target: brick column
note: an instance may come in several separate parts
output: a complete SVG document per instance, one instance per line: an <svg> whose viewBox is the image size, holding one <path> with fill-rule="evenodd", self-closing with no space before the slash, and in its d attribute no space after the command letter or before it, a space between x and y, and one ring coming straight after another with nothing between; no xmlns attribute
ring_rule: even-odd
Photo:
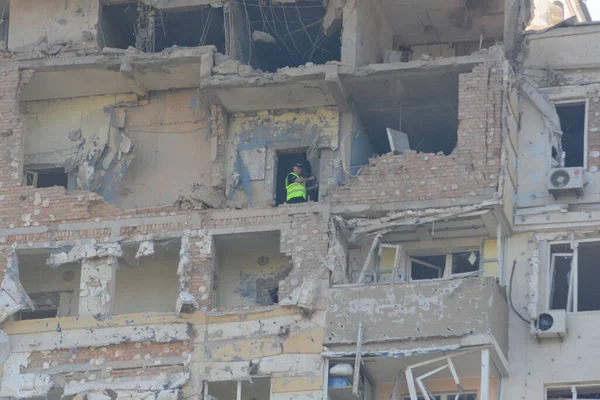
<svg viewBox="0 0 600 400"><path fill-rule="evenodd" d="M112 256L97 258L82 260L81 272L79 306L78 308L79 316L88 315L109 314L112 310L114 304L115 286L115 277L118 264L117 258Z"/></svg>

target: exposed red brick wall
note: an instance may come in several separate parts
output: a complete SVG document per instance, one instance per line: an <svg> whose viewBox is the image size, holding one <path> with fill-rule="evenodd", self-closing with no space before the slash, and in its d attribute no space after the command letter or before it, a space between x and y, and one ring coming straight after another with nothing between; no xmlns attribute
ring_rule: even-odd
<svg viewBox="0 0 600 400"><path fill-rule="evenodd" d="M165 343L149 342L125 343L116 345L97 347L90 347L56 350L45 352L35 351L30 354L30 362L27 368L51 367L72 364L85 364L100 365L106 362L115 361L130 361L140 359L156 359L170 357L181 356L185 353L189 354L192 350L192 341L182 341Z"/></svg>
<svg viewBox="0 0 600 400"><path fill-rule="evenodd" d="M410 151L402 155L385 155L371 160L370 164L364 168L358 177L352 179L344 186L334 189L329 198L333 205L354 204L375 204L412 201L459 198L467 196L481 196L498 185L501 151L501 125L502 69L494 65L477 65L472 72L459 75L458 143L452 154L447 156Z"/></svg>

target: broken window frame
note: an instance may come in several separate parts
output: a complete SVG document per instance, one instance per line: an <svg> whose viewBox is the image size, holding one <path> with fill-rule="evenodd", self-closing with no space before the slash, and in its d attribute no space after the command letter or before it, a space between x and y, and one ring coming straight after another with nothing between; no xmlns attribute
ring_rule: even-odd
<svg viewBox="0 0 600 400"><path fill-rule="evenodd" d="M395 245L380 243L378 247L378 256L376 266L374 273L374 283L385 283L396 282L398 279L398 266L400 265L401 253L401 245ZM386 270L386 275L389 271L390 276L390 280L382 280L381 259L382 254L384 249L395 249L395 255L393 264L391 270Z"/></svg>
<svg viewBox="0 0 600 400"><path fill-rule="evenodd" d="M589 119L589 98L575 98L573 99L560 99L552 100L552 104L554 105L555 109L559 106L582 104L584 105L584 121L583 144L583 165L580 167L587 170L588 166L588 141L589 131L588 127ZM559 160L561 160L561 165L558 167L564 167L565 157L565 153L563 148L562 152L564 153L558 155ZM559 140L562 141L562 136ZM575 166L575 168L579 166Z"/></svg>
<svg viewBox="0 0 600 400"><path fill-rule="evenodd" d="M554 271L554 265L555 255L559 256L572 255L569 285L569 291L567 295L567 307L566 311L569 313L584 312L589 312L587 311L578 311L579 277L578 254L579 244L584 243L597 243L600 247L600 238L591 238L589 239L583 239L568 241L557 241L549 242L547 252L548 268L547 283L546 288L547 292L546 299L546 310L552 310L553 279ZM571 246L572 253L552 253L552 247L556 245L564 245L569 243ZM597 310L588 310L591 311L600 311L600 306Z"/></svg>
<svg viewBox="0 0 600 400"><path fill-rule="evenodd" d="M409 395L408 400L418 400L421 396L426 399L431 400L435 400L435 397L428 388L424 381L425 379L445 370L449 370L459 392L454 396L454 400L460 400L460 394L470 394L474 391L464 391L462 384L453 363L452 359L456 357L472 353L481 353L480 386L478 400L490 400L490 372L494 370L499 380L501 376L488 347L481 347L470 350L461 351L424 361L408 366L404 371L406 382L408 386ZM422 367L433 364L437 364L445 362L445 365L439 366L429 371L416 377L414 373L416 368Z"/></svg>
<svg viewBox="0 0 600 400"><path fill-rule="evenodd" d="M433 250L426 255L429 256L446 256L444 270L440 272L439 277L433 279L457 279L480 275L482 266L482 255L483 251L480 245L480 248L467 247L458 251L439 251ZM470 252L478 253L478 267L477 271L458 273L452 273L453 255ZM406 280L409 282L416 282L424 280L422 279L412 279L412 263L414 262L424 266L439 269L440 268L432 264L427 263L421 260L416 259L414 255L410 255L411 251L407 249L405 259L407 260L406 265Z"/></svg>
<svg viewBox="0 0 600 400"><path fill-rule="evenodd" d="M570 388L572 394L570 398L572 400L577 400L578 398L577 388L597 388L600 394L600 384L596 383L594 384L587 384L567 385L547 386L545 389L545 399L549 400L550 391L555 390L569 390Z"/></svg>
<svg viewBox="0 0 600 400"><path fill-rule="evenodd" d="M43 168L30 165L26 165L24 169L23 178L23 186L33 186L34 188L38 188L37 183L40 171L44 170L59 169L62 167L47 167ZM67 190L77 190L77 181L76 170L68 171L65 168L65 173L67 176L67 184L65 188Z"/></svg>
<svg viewBox="0 0 600 400"><path fill-rule="evenodd" d="M203 398L209 400L230 400L228 399L219 399L209 394L209 384L212 382L236 382L237 388L236 396L236 400L242 400L242 387L244 382L252 382L252 379L268 379L269 383L270 398L272 395L272 385L271 376L267 375L254 375L245 379L237 379L239 380L231 379L226 379L205 381L203 387Z"/></svg>

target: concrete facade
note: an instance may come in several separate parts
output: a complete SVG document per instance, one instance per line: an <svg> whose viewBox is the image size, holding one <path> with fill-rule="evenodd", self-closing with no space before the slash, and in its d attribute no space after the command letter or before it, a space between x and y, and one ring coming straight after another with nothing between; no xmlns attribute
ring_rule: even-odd
<svg viewBox="0 0 600 400"><path fill-rule="evenodd" d="M600 85L596 51L600 31L582 0L500 0L407 2L343 0L103 0L0 0L0 158L0 320L0 399L154 400L261 400L579 399L600 396L600 376L595 365L599 305L595 261L600 255L600 180ZM295 163L303 163L317 184L303 204L286 203L286 177ZM575 188L564 187L564 173Z"/></svg>

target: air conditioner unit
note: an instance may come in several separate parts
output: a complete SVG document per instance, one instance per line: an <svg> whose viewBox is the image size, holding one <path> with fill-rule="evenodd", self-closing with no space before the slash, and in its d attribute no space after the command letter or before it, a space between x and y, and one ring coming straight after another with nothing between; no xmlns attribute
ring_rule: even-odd
<svg viewBox="0 0 600 400"><path fill-rule="evenodd" d="M554 338L563 338L567 334L566 310L549 310L539 314L535 322L531 326L532 333L539 339Z"/></svg>
<svg viewBox="0 0 600 400"><path fill-rule="evenodd" d="M584 172L583 167L572 167L570 168L556 168L551 170L547 184L549 193L550 192L556 200L560 194L567 194L571 193L579 197L583 195L583 189L585 185Z"/></svg>

